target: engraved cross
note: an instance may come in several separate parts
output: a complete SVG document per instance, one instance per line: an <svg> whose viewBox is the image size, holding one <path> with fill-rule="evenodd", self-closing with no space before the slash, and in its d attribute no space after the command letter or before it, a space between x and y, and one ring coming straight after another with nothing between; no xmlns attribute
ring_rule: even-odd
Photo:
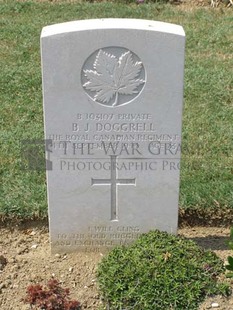
<svg viewBox="0 0 233 310"><path fill-rule="evenodd" d="M91 185L110 185L111 187L111 220L113 221L117 221L118 219L118 206L117 195L118 185L132 185L136 186L136 178L132 179L122 179L117 177L117 164L116 166L117 161L117 157L116 155L112 155L110 156L111 160L111 172L110 179L91 179Z"/></svg>

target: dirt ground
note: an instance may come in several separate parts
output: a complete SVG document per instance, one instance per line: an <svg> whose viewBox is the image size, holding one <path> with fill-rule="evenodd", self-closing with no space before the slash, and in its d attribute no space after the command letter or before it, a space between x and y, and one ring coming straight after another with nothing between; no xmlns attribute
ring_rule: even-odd
<svg viewBox="0 0 233 310"><path fill-rule="evenodd" d="M101 300L97 288L95 273L97 265L103 255L101 254L85 254L81 253L60 255L50 255L50 248L48 230L46 226L41 227L27 228L22 229L16 228L13 229L5 228L0 229L0 255L4 256L7 260L6 265L0 261L0 310L26 310L31 308L21 301L25 296L27 286L33 283L39 283L46 284L49 279L54 278L60 281L63 287L68 287L71 292L71 297L81 302L83 309L88 309L97 310L101 304ZM192 239L205 248L210 249L217 253L224 261L228 256L233 254L227 248L226 241L229 237L229 229L225 228L208 227L180 228L179 234ZM205 301L199 310L210 309L218 305L217 309L222 310L233 310L233 296L228 299L218 296ZM228 280L230 282L233 290L233 280Z"/></svg>

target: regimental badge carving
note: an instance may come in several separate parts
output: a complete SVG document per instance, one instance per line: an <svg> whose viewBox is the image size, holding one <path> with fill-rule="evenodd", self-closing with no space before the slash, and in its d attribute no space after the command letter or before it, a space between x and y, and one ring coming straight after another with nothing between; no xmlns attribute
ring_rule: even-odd
<svg viewBox="0 0 233 310"><path fill-rule="evenodd" d="M110 107L115 107L127 104L137 97L141 92L145 84L145 70L143 65L138 56L132 52L122 47L109 47L107 48L103 48L98 50L89 57L84 64L81 76L83 88L89 97L94 101L100 104Z"/></svg>

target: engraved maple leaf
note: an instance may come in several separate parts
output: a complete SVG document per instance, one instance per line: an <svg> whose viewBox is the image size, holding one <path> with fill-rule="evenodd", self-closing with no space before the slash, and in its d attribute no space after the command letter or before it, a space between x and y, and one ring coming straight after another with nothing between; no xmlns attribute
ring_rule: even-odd
<svg viewBox="0 0 233 310"><path fill-rule="evenodd" d="M117 57L100 49L96 57L93 67L96 70L84 70L84 73L88 81L82 86L90 91L95 92L94 100L107 104L115 97L115 99L111 105L112 106L116 106L118 102L118 94L128 95L132 95L139 92L138 87L146 81L142 79L137 78L142 70L142 63L138 61L133 63L132 53L128 51L124 53L117 59Z"/></svg>

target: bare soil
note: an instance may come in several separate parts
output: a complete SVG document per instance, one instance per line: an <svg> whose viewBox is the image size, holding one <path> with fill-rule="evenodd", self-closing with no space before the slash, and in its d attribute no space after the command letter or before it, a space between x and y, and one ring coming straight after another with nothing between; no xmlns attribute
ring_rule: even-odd
<svg viewBox="0 0 233 310"><path fill-rule="evenodd" d="M12 229L6 228L0 229L0 254L7 259L6 264L0 260L0 310L25 310L30 309L29 305L25 305L21 300L25 297L27 285L38 283L45 285L49 279L54 278L60 281L63 287L69 287L72 299L80 300L83 309L88 309L97 310L102 303L97 288L95 272L98 264L103 255L93 253L85 254L81 253L58 255L60 254L51 255L50 248L48 230L46 226L43 227L17 228ZM179 234L192 239L204 248L213 250L220 257L225 261L227 256L233 254L228 249L226 245L230 230L228 228L210 227L192 227L179 229ZM224 310L233 310L233 297L227 298L218 296L207 299L200 308L200 310L211 309L214 303L219 304L217 309ZM228 281L233 289L233 280L227 279L223 276L224 280Z"/></svg>

